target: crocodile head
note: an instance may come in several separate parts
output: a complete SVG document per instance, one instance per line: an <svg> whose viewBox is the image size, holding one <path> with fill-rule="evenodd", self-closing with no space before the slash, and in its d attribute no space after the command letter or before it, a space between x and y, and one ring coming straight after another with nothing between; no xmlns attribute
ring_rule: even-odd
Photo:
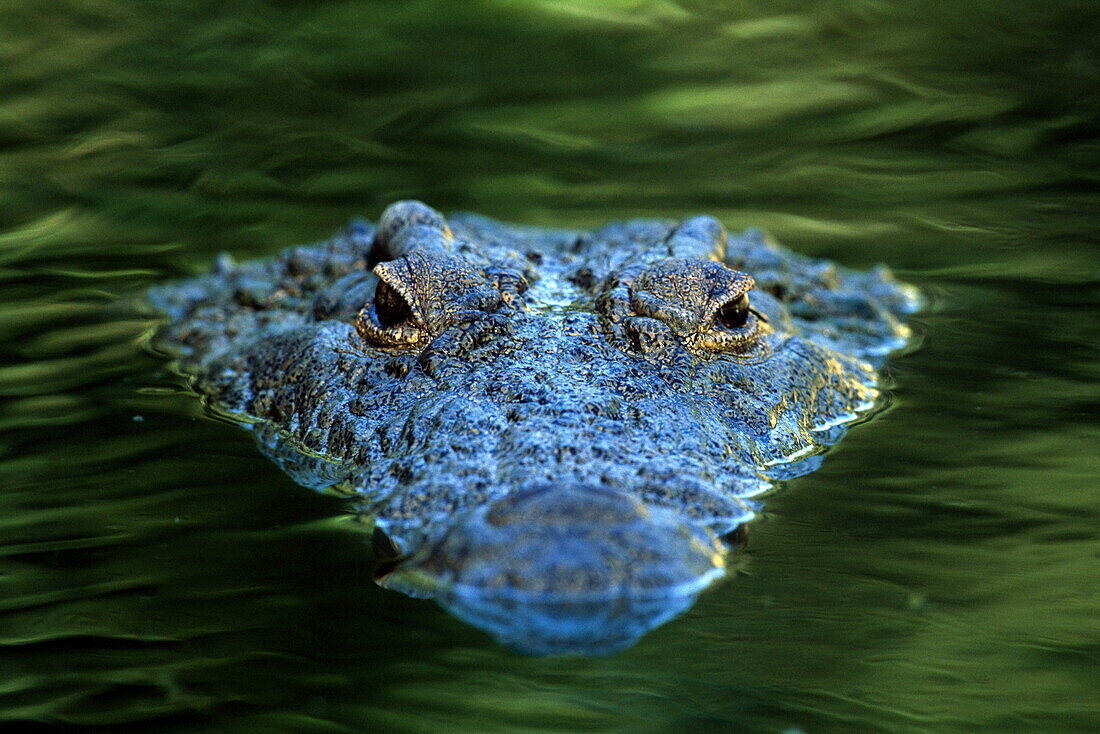
<svg viewBox="0 0 1100 734"><path fill-rule="evenodd" d="M753 232L734 239L710 216L676 222L634 221L589 233L510 227L471 214L445 218L421 203L403 201L387 209L376 229L360 222L331 242L244 267L222 262L213 274L155 291L151 300L170 317L156 342L175 351L200 391L255 432L260 447L300 483L352 495L358 512L371 520L387 557L379 582L412 595L434 597L448 610L523 651L600 653L617 650L689 606L699 592L724 572L725 537L754 515L754 498L778 480L815 468L821 448L837 440L851 421L877 404L875 363L907 338L902 318L916 307L916 295L881 269L861 274L784 251Z"/></svg>

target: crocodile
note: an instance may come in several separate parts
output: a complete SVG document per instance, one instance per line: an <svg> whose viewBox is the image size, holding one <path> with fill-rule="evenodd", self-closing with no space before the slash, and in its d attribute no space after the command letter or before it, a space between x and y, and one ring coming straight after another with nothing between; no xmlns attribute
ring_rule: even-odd
<svg viewBox="0 0 1100 734"><path fill-rule="evenodd" d="M819 466L824 450L883 402L878 373L888 356L911 337L906 318L920 307L920 294L881 266L862 272L788 251L755 229L733 236L712 216L615 222L591 231L509 225L470 212L444 216L421 202L401 201L387 207L376 224L356 219L330 240L239 264L223 253L207 274L155 287L146 297L161 317L149 341L154 350L172 359L210 408L252 432L259 449L301 485L347 497L353 513L369 523L380 586L435 601L448 611L523 654L604 654L627 648L650 630L689 609L701 591L723 576L740 530L761 509L759 494Z"/></svg>

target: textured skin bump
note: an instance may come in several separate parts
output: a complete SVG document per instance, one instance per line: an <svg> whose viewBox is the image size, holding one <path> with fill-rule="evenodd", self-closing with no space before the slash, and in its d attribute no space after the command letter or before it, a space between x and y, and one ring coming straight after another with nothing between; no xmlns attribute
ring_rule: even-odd
<svg viewBox="0 0 1100 734"><path fill-rule="evenodd" d="M446 218L420 202L401 202L386 209L377 228L359 220L331 240L239 266L224 257L209 274L153 289L148 300L166 316L151 341L174 358L200 394L255 434L258 447L303 486L346 494L394 553L380 584L428 598L515 648L532 653L606 653L630 645L648 630L687 609L700 591L724 573L725 538L753 516L759 495L776 482L811 470L820 464L820 452L879 401L876 367L909 337L905 318L919 307L917 294L881 268L862 273L786 251L753 231L732 237L711 217L614 223L592 232L516 227L467 213Z"/></svg>

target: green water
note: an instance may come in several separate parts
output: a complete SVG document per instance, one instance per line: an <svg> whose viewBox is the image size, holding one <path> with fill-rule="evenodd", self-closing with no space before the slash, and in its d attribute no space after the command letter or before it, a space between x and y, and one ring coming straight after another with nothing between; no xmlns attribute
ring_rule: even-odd
<svg viewBox="0 0 1100 734"><path fill-rule="evenodd" d="M1091 1L825 0L820 2L580 0L384 2L4 0L0 12L0 728L142 732L1092 732L1100 730L1100 178L1100 8ZM894 405L885 415L852 431L821 469L769 496L731 579L703 597L695 609L615 657L530 659L511 654L430 604L383 591L371 584L369 547L339 501L302 490L256 453L244 431L210 419L168 370L139 347L144 327L125 300L154 282L199 269L223 249L243 259L326 236L354 214L376 217L386 202L407 197L527 223L580 227L619 217L714 213L730 227L761 225L790 247L858 267L885 261L931 297L917 324L924 346L893 362Z"/></svg>

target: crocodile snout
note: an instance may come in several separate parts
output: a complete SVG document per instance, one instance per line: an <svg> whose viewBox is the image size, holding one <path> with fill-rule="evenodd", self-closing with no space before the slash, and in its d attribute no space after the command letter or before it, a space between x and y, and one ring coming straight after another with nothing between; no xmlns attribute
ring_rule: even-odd
<svg viewBox="0 0 1100 734"><path fill-rule="evenodd" d="M433 596L444 608L521 652L538 655L563 653L606 654L632 645L643 634L687 609L704 588L724 574L723 547L710 531L664 509L651 507L621 492L599 487L545 487L518 491L458 519L442 537L426 546L379 581L381 585L418 596Z"/></svg>

